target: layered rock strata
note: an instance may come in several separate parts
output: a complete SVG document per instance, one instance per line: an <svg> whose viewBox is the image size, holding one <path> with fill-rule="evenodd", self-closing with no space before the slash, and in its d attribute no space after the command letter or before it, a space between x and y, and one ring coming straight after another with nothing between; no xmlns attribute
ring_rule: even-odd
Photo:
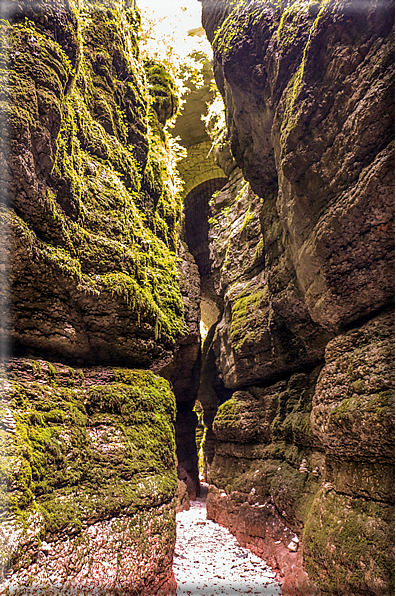
<svg viewBox="0 0 396 596"><path fill-rule="evenodd" d="M230 164L229 146L237 167L231 170L227 187L212 197L210 245L214 282L223 301L223 315L203 351L215 358L217 373L233 396L220 406L212 424L216 440L207 507L209 516L230 527L240 540L279 567L284 594L384 595L394 593L393 531L394 524L393 439L393 231L394 209L393 135L391 109L393 98L393 2L354 3L350 2L230 2L203 0L203 23L214 50L214 73L226 106L228 141L217 148L219 163ZM219 403L213 391L207 407L211 416Z"/></svg>

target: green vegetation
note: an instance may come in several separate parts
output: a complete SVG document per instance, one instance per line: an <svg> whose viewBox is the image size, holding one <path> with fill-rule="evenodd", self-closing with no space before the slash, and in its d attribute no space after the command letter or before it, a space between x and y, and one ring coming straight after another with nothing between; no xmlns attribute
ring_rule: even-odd
<svg viewBox="0 0 396 596"><path fill-rule="evenodd" d="M0 502L2 519L6 518L11 510L17 525L28 528L35 514L41 521L36 530L36 539L66 530L72 535L80 532L84 523L110 518L120 513L132 515L143 509L172 502L176 489L174 424L175 418L175 401L168 382L148 371L113 369L107 371L105 384L68 387L68 378L81 378L82 371L60 371L48 364L36 381L4 380L16 426L16 434L0 430L2 483ZM38 365L29 364L30 373L37 375ZM4 416L4 405L0 414Z"/></svg>
<svg viewBox="0 0 396 596"><path fill-rule="evenodd" d="M35 255L48 285L73 287L77 293L90 294L93 299L110 301L119 313L136 321L150 339L170 345L186 332L183 306L176 269L176 227L181 211L181 183L176 171L178 149L164 129L165 122L175 114L178 104L175 85L166 70L152 61L143 68L138 59L138 43L139 14L131 9L125 11L120 1L107 5L85 1L79 7L62 17L63 35L57 43L42 30L40 23L28 20L13 26L6 22L2 22L2 33L9 38L10 65L8 99L10 107L10 125L13 132L38 130L47 143L45 150L48 158L35 168L46 182L47 192L28 209L27 202L16 205L16 212L9 211L6 217L20 238L25 251Z"/></svg>
<svg viewBox="0 0 396 596"><path fill-rule="evenodd" d="M196 445L197 449L198 457L198 467L199 475L201 479L204 477L204 449L207 431L207 428L204 422L204 410L200 402L196 400L193 410L197 415L198 419L198 423L195 432Z"/></svg>
<svg viewBox="0 0 396 596"><path fill-rule="evenodd" d="M295 52L296 44L296 39L298 38L300 26L307 13L316 15L309 30L308 38L301 50L301 58L293 76L291 77L285 93L285 114L284 123L282 129L282 135L288 135L297 125L299 116L296 101L303 87L307 55L318 28L319 23L321 19L331 6L330 0L322 0L320 2L316 1L302 4L296 1L292 2L288 1L287 5L283 7L276 34L278 43L281 50L285 53L289 51Z"/></svg>
<svg viewBox="0 0 396 596"><path fill-rule="evenodd" d="M308 517L303 533L304 560L307 571L317 584L319 588L330 589L335 593L341 589L350 593L369 593L375 590L383 594L393 593L394 589L393 562L389 547L393 543L394 529L394 513L392 507L384 504L358 499L338 494L331 490L320 489L316 496ZM323 570L329 571L323 584ZM328 582L331 577L331 586Z"/></svg>
<svg viewBox="0 0 396 596"><path fill-rule="evenodd" d="M246 228L251 220L255 217L254 213L253 213L248 210L246 213L244 220L241 227L241 232Z"/></svg>
<svg viewBox="0 0 396 596"><path fill-rule="evenodd" d="M261 317L265 317L266 312L264 309L267 305L268 287L258 288L254 289L249 287L244 289L240 296L237 297L232 307L232 318L230 330L230 336L232 344L234 350L238 350L247 342L251 342L257 339L257 333L254 326L251 325L252 320L256 319L259 313ZM247 292L252 289L252 293Z"/></svg>
<svg viewBox="0 0 396 596"><path fill-rule="evenodd" d="M244 0L235 0L230 3L230 13L223 23L216 31L213 43L213 48L215 53L224 54L232 50L234 44L240 35L245 31L247 31L251 23L252 16L249 12L240 10L244 4Z"/></svg>
<svg viewBox="0 0 396 596"><path fill-rule="evenodd" d="M152 99L152 107L156 113L161 124L165 124L167 120L171 118L177 113L179 102L176 85L164 66L155 62L154 60L147 60L144 65L149 84L149 92Z"/></svg>

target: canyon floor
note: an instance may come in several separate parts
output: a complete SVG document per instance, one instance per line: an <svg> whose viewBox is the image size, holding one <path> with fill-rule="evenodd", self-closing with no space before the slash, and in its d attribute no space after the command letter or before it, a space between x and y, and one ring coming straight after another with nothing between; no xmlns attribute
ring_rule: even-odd
<svg viewBox="0 0 396 596"><path fill-rule="evenodd" d="M177 513L177 536L173 568L177 584L177 596L231 596L243 594L266 596L277 596L282 594L280 586L275 580L276 574L264 561L251 553L248 549L241 547L234 536L225 528L218 524L206 519L206 505L207 485L201 483L201 497L190 503L190 510Z"/></svg>

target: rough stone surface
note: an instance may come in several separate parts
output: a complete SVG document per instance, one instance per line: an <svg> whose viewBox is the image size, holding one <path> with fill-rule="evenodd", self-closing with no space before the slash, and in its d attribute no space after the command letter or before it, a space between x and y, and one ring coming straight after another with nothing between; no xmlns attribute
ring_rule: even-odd
<svg viewBox="0 0 396 596"><path fill-rule="evenodd" d="M316 386L311 417L311 427L328 455L344 460L348 459L359 460L363 462L392 464L394 456L394 365L394 343L392 337L394 326L393 313L379 316L368 323L339 336L328 344L326 351L326 363L321 372Z"/></svg>
<svg viewBox="0 0 396 596"><path fill-rule="evenodd" d="M230 176L228 185L211 200L212 214L211 227L209 235L214 283L219 295L223 296L224 309L222 318L217 327L213 343L223 380L227 387L235 388L287 374L302 367L315 365L323 356L324 348L330 336L327 330L313 322L298 284L291 260L285 248L285 236L276 209L274 196L268 197L264 201L254 194L239 169L234 169Z"/></svg>
<svg viewBox="0 0 396 596"><path fill-rule="evenodd" d="M174 85L162 66L149 63L146 74L138 58L137 40L138 14L132 9L124 10L122 2L113 2L110 10L86 1L78 10L71 9L68 2L21 3L8 21L2 21L2 35L9 43L2 45L2 69L9 67L7 92L3 99L10 106L4 115L6 135L2 142L1 171L3 189L1 219L7 235L2 252L2 265L8 268L13 297L9 328L2 330L20 355L35 353L77 364L110 364L145 367L166 365L171 359L175 342L187 334L176 268L176 223L181 207L162 123L164 113L169 118L176 110Z"/></svg>
<svg viewBox="0 0 396 596"><path fill-rule="evenodd" d="M214 50L214 74L226 106L228 140L237 169L219 147L219 159L229 174L229 184L211 199L210 250L215 288L223 301L222 318L213 333L201 368L208 371L208 382L219 377L233 393L213 417L214 392L206 387L208 412L216 439L210 448L214 455L209 474L208 515L231 528L240 541L272 558L286 577L282 594L386 595L394 592L393 533L394 472L392 340L394 188L392 111L393 93L393 2L274 2L203 0L203 24ZM291 541L294 532L300 542ZM295 552L288 546L298 544Z"/></svg>
<svg viewBox="0 0 396 596"><path fill-rule="evenodd" d="M17 2L1 25L1 75L9 68L1 96L3 130L0 149L2 257L1 274L9 274L13 297L10 317L1 316L2 332L22 358L11 360L4 380L8 398L1 408L3 539L5 587L18 584L24 594L36 579L51 593L55 573L64 590L97 589L98 593L164 594L176 591L171 569L177 487L180 505L199 491L193 403L197 395L203 408L199 418L207 427L203 461L211 483L207 515L229 527L238 540L272 563L283 579L283 595L382 596L394 593L394 524L392 359L393 239L393 1L362 3L349 1L292 2L202 0L203 22L214 49L214 73L226 105L227 134L217 149L205 138L201 126L180 171L185 178L186 214L185 239L194 252L178 241L177 226L182 208L175 162L164 125L178 107L175 86L163 67L152 61L140 64L137 45L138 14L119 0L106 7L98 2ZM204 297L210 330L200 359L198 327L200 293ZM178 466L176 472L174 431L175 403L167 381L144 369L150 368L171 380L179 405L176 422ZM0 285L3 310L8 307L7 283ZM208 189L215 178L217 191L209 201ZM223 190L220 165L229 180Z"/></svg>
<svg viewBox="0 0 396 596"><path fill-rule="evenodd" d="M181 182L176 170L176 157L164 125L177 112L178 98L174 82L161 64L139 59L138 41L140 16L130 3L119 0L108 3L58 0L8 2L0 25L1 113L0 170L1 282L1 351L22 357L10 360L11 376L5 380L7 401L1 409L2 490L2 562L9 571L3 590L19 585L18 593L55 593L174 594L175 586L171 566L175 535L176 475L174 428L176 417L174 398L167 381L146 370L150 369L168 378L180 402L192 401L199 374L199 276L187 247L179 242L177 227L181 214ZM192 462L192 477L197 476L196 454ZM181 490L180 499L186 506L186 493ZM14 540L11 550L7 536Z"/></svg>
<svg viewBox="0 0 396 596"><path fill-rule="evenodd" d="M389 302L393 295L392 259L393 255L393 184L392 135L393 69L392 2L378 2L368 6L346 2L322 3L311 8L293 1L285 10L268 2L243 3L233 8L215 0L203 0L203 22L209 33L218 27L214 40L214 71L227 106L227 121L234 157L255 192L264 198L274 191L277 195L277 207L298 282L313 320L330 329L336 329ZM224 23L217 16L222 9L232 13Z"/></svg>
<svg viewBox="0 0 396 596"><path fill-rule="evenodd" d="M87 368L75 369L38 360L13 359L2 372L2 390L5 395L1 408L1 529L2 593L29 594L85 593L96 589L98 594L157 594L162 589L174 590L172 563L175 534L175 496L177 488L174 433L175 400L167 381L147 371L125 369ZM10 432L10 411L15 422L15 431Z"/></svg>

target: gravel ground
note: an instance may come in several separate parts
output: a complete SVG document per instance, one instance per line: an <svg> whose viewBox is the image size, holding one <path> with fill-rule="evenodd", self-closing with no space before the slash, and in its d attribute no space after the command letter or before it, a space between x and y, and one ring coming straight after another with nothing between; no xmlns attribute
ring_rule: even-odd
<svg viewBox="0 0 396 596"><path fill-rule="evenodd" d="M231 596L245 594L268 596L281 596L281 588L275 580L276 575L266 563L247 549L241 547L233 535L226 529L218 524L206 519L206 502L207 485L202 486L202 497L196 501L191 502L190 510L177 513L177 537L173 568L178 587L177 596Z"/></svg>

